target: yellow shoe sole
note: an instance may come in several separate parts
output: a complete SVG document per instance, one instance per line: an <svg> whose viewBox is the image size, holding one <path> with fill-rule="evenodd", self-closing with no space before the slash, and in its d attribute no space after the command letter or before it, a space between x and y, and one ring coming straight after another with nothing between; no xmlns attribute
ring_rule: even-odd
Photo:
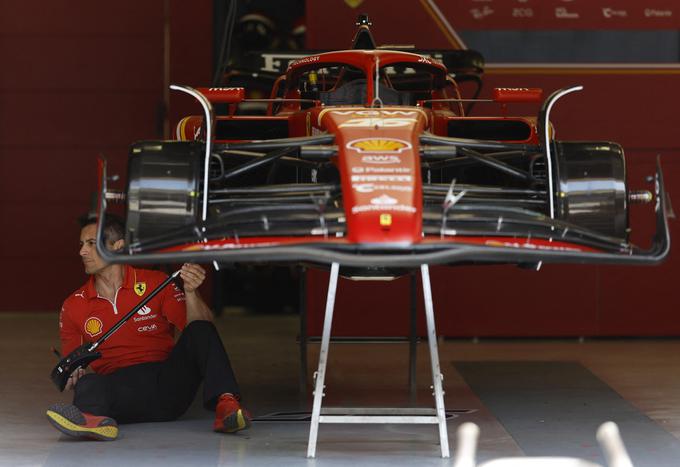
<svg viewBox="0 0 680 467"><path fill-rule="evenodd" d="M233 433L250 427L250 420L244 416L243 411L240 409L233 413L229 416L224 418L222 422L221 428L214 430L218 432L229 433Z"/></svg>
<svg viewBox="0 0 680 467"><path fill-rule="evenodd" d="M60 431L70 436L79 437L91 438L99 440L111 441L116 439L118 436L118 427L116 426L86 427L81 425L77 425L58 413L48 409L46 413L48 419L53 426Z"/></svg>

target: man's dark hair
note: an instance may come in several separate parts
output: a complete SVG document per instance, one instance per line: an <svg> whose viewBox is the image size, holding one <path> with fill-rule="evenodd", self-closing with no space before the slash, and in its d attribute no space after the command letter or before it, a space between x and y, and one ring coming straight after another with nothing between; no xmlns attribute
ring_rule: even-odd
<svg viewBox="0 0 680 467"><path fill-rule="evenodd" d="M107 243L112 243L125 238L125 225L121 218L112 214L106 214L104 221L104 226L103 230L104 238ZM81 229L92 224L97 224L98 220L97 215L86 214L78 218Z"/></svg>

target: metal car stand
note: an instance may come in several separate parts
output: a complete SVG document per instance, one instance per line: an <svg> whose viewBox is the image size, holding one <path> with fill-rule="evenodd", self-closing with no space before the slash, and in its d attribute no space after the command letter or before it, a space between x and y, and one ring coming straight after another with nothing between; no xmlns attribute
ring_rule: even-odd
<svg viewBox="0 0 680 467"><path fill-rule="evenodd" d="M300 354L299 391L301 405L307 400L307 383L308 377L307 366L307 347L310 342L321 342L321 336L309 339L307 325L307 270L304 266L300 268L299 290L300 326L298 343ZM415 403L417 396L416 371L417 345L420 341L417 332L417 273L413 270L409 275L410 300L409 309L410 320L409 329L409 335L406 340L409 346L408 379L409 391L411 401ZM392 336L383 338L378 337L365 340L358 337L350 337L346 340L342 340L338 342L370 342L391 343L405 341L396 337ZM329 341L334 342L332 335Z"/></svg>
<svg viewBox="0 0 680 467"><path fill-rule="evenodd" d="M333 263L331 268L320 351L318 368L315 374L314 397L307 456L309 458L315 458L319 423L391 424L437 424L439 428L441 454L444 459L450 457L449 450L442 382L443 378L439 361L432 299L428 265L421 265L421 271L430 357L432 372L435 403L435 408L330 408L322 409L322 399L324 395L324 385L331 331L334 306L339 270L339 263Z"/></svg>

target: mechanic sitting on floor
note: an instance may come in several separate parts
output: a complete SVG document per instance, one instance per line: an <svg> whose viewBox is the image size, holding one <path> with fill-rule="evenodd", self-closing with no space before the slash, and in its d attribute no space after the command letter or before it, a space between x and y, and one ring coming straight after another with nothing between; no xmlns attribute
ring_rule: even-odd
<svg viewBox="0 0 680 467"><path fill-rule="evenodd" d="M79 369L69 379L66 388L74 390L73 404L55 404L47 410L47 418L59 430L71 436L110 440L118 437L117 423L152 422L175 420L185 412L192 402L200 383L204 382L203 401L205 409L217 411L213 429L219 432L235 432L248 427L250 423L247 413L239 404L239 390L228 357L212 320L212 313L197 291L205 277L205 271L196 264L183 264L180 276L183 280L184 292L173 284L167 287L128 321L99 348L103 357L91 363L92 374ZM60 314L60 332L62 353L66 355L85 342L95 341L168 276L160 272L138 269L126 265L105 263L96 251L96 219L89 218L81 222L80 253L89 280L65 300ZM103 236L109 250L120 250L124 244L124 225L118 218L106 216ZM175 344L174 328L184 330Z"/></svg>

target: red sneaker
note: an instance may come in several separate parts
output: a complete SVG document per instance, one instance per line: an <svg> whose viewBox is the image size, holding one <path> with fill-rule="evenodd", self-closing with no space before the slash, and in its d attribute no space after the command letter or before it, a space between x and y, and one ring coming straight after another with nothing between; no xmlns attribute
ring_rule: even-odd
<svg viewBox="0 0 680 467"><path fill-rule="evenodd" d="M96 416L82 412L74 405L60 403L52 406L47 410L46 414L48 419L53 426L60 431L70 436L100 440L105 440L109 441L114 440L118 437L118 427L116 421L112 418L100 416Z"/></svg>
<svg viewBox="0 0 680 467"><path fill-rule="evenodd" d="M249 413L242 409L237 399L231 394L223 394L219 399L216 408L216 415L213 428L215 432L230 433L239 431L248 428L251 423Z"/></svg>

